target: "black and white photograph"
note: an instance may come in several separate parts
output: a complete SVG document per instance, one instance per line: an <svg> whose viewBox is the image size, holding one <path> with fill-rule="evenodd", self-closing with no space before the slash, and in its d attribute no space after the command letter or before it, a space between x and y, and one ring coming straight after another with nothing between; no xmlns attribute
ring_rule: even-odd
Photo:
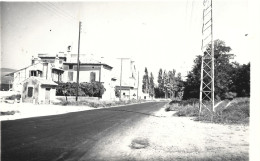
<svg viewBox="0 0 260 161"><path fill-rule="evenodd" d="M254 0L117 0L89 0L85 1L0 1L1 42L0 93L1 161L176 161L255 161L260 160L260 137L259 81L260 33L260 2Z"/></svg>

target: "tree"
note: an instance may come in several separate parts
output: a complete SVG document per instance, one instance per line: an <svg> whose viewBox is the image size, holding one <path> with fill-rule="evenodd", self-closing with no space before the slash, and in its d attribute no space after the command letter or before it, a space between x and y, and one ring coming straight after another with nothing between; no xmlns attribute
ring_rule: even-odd
<svg viewBox="0 0 260 161"><path fill-rule="evenodd" d="M71 82L62 83L62 82L59 83L57 82L58 85L56 89L56 95L61 95L66 97L66 101L67 100L67 96L75 96L76 94L76 83L74 82L71 83ZM79 88L79 96L81 96L85 95L83 91Z"/></svg>
<svg viewBox="0 0 260 161"><path fill-rule="evenodd" d="M158 79L157 80L159 89L163 90L163 73L161 67L158 74Z"/></svg>
<svg viewBox="0 0 260 161"><path fill-rule="evenodd" d="M170 92L170 96L171 98L175 97L175 95L177 91L177 84L176 80L175 75L176 70L174 68L173 71L169 71L168 74L168 79L169 77L167 88L168 86L168 91Z"/></svg>
<svg viewBox="0 0 260 161"><path fill-rule="evenodd" d="M166 70L164 70L163 77L163 82L164 86L163 90L165 94L165 98L168 98L169 86L169 82L168 84L169 78Z"/></svg>
<svg viewBox="0 0 260 161"><path fill-rule="evenodd" d="M177 90L176 88L177 91L177 95L178 99L182 100L184 92L184 83L181 77L181 73L178 73L176 79L177 88L176 86Z"/></svg>
<svg viewBox="0 0 260 161"><path fill-rule="evenodd" d="M148 71L146 67L145 68L145 73L143 77L143 82L142 89L143 93L149 93L149 80Z"/></svg>
<svg viewBox="0 0 260 161"><path fill-rule="evenodd" d="M233 59L234 55L229 53L232 49L228 46L226 46L225 42L220 40L215 40L214 43L214 59L215 71L214 69L215 75L215 98L224 99L226 94L231 89L229 89L232 78L231 76L233 71L233 67L231 63L230 64L230 59ZM202 56L197 56L195 60L194 61L194 65L191 71L188 73L186 83L185 81L184 99L191 98L199 98L200 81ZM211 52L211 46L210 44L207 48L208 52Z"/></svg>
<svg viewBox="0 0 260 161"><path fill-rule="evenodd" d="M234 71L232 75L232 80L230 88L233 93L234 91L237 95L237 97L249 97L250 95L250 63L241 65L237 64L239 63L234 63Z"/></svg>
<svg viewBox="0 0 260 161"><path fill-rule="evenodd" d="M157 98L161 98L165 96L164 91L164 85L163 76L163 72L161 68L160 68L158 73L158 77L157 81L158 83L158 87L154 88L157 90L155 90L155 94Z"/></svg>
<svg viewBox="0 0 260 161"><path fill-rule="evenodd" d="M80 88L85 94L86 95L92 97L102 97L103 93L104 93L105 89L102 83L98 82L82 82L84 83L80 83Z"/></svg>
<svg viewBox="0 0 260 161"><path fill-rule="evenodd" d="M154 97L155 93L154 88L155 87L154 82L154 78L152 72L150 73L149 86L149 95L152 97Z"/></svg>

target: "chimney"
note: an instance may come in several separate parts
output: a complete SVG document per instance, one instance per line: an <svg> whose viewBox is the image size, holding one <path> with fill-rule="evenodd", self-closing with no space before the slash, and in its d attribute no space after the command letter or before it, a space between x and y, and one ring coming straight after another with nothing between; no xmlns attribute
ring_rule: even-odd
<svg viewBox="0 0 260 161"><path fill-rule="evenodd" d="M35 64L35 60L33 55L32 57L31 61L31 65Z"/></svg>
<svg viewBox="0 0 260 161"><path fill-rule="evenodd" d="M58 53L55 58L55 62L54 63L56 64L54 64L56 68L59 68L60 64L59 66L59 58Z"/></svg>
<svg viewBox="0 0 260 161"><path fill-rule="evenodd" d="M48 71L48 63L43 63L43 71L42 69L43 72L42 77L46 79L47 79Z"/></svg>

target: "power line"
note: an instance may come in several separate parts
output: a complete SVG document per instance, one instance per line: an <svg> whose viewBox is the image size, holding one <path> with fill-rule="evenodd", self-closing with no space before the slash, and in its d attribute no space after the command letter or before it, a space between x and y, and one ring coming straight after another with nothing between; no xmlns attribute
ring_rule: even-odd
<svg viewBox="0 0 260 161"><path fill-rule="evenodd" d="M63 9L54 4L55 3L48 2L49 5L52 6L58 10L59 12L68 17L72 20L78 22L78 20L73 16Z"/></svg>
<svg viewBox="0 0 260 161"><path fill-rule="evenodd" d="M56 16L59 17L68 22L71 23L72 20L75 21L75 19L72 19L58 11L58 10L52 7L51 7L46 3L38 2L34 2L37 4L46 9L52 13Z"/></svg>

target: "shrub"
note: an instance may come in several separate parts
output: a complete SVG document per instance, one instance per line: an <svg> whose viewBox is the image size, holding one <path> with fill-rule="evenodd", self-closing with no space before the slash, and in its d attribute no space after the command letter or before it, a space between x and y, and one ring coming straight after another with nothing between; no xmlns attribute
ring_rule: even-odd
<svg viewBox="0 0 260 161"><path fill-rule="evenodd" d="M249 103L249 98L237 98L229 102L228 100L227 100L220 104L218 106L213 114L209 109L211 109L209 104L208 106L207 104L208 110L207 108L203 108L201 109L200 118L199 115L199 105L198 101L194 101L188 100L177 104L175 103L170 104L166 106L165 110L168 111L178 111L173 115L177 116L196 117L196 120L205 121L211 121L217 123L229 123L227 124L234 123L241 123L245 124L249 123L250 112Z"/></svg>
<svg viewBox="0 0 260 161"><path fill-rule="evenodd" d="M16 100L14 99L20 100L21 96L20 94L15 94L17 95L13 95L6 97L6 100Z"/></svg>
<svg viewBox="0 0 260 161"><path fill-rule="evenodd" d="M13 115L18 111L7 111L5 112L1 112L0 115Z"/></svg>

